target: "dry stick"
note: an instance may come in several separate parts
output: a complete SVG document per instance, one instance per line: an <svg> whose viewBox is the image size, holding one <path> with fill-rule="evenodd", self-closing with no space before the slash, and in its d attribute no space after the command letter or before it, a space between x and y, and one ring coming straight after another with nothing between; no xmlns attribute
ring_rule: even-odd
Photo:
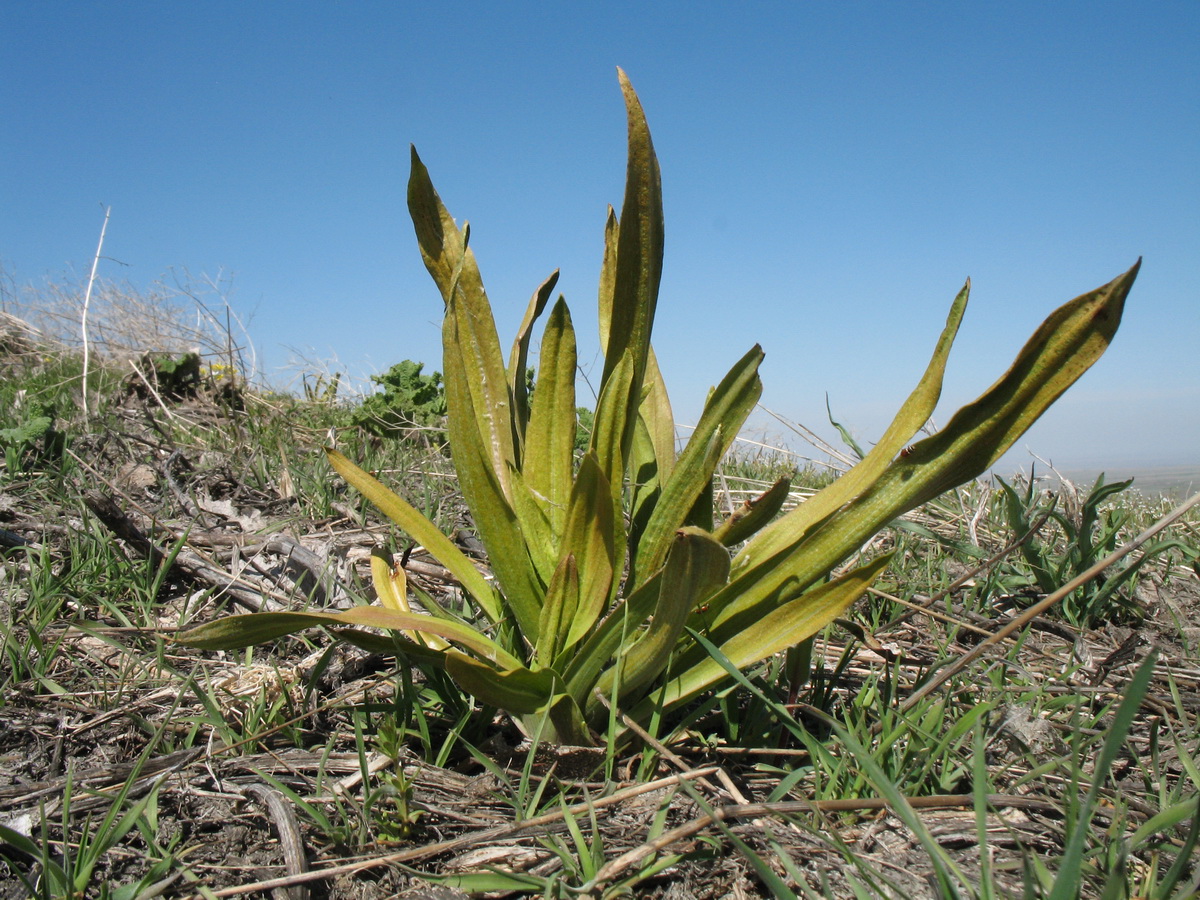
<svg viewBox="0 0 1200 900"><path fill-rule="evenodd" d="M1107 568L1139 548L1153 537L1185 514L1190 509L1200 503L1200 493L1197 493L1130 542L1100 561L1065 585L1036 604L942 670L927 683L912 693L900 706L901 711L908 710L974 661L989 647L995 645L1023 627L1077 589L1099 575Z"/></svg>
<svg viewBox="0 0 1200 900"><path fill-rule="evenodd" d="M243 795L250 795L262 802L268 811L268 818L275 826L289 874L294 876L306 873L309 869L300 832L292 807L286 803L282 794L276 789L265 784L253 783L241 788ZM297 885L289 889L277 889L272 891L272 896L279 900L308 900L310 892L306 885Z"/></svg>
<svg viewBox="0 0 1200 900"><path fill-rule="evenodd" d="M81 319L81 327L83 347L82 396L82 407L85 423L89 418L88 384L89 364L89 341L87 323L90 300L107 227L111 211L111 206L107 207L97 248L86 289Z"/></svg>
<svg viewBox="0 0 1200 900"><path fill-rule="evenodd" d="M300 875L276 878L194 895L197 900L203 900L204 896L227 897L291 886L341 875L352 875L379 866L412 862L449 852L454 852L482 842L505 838L557 823L569 815L573 816L614 805L636 796L673 786L692 779L714 774L718 767L706 767L685 773L630 787L606 797L574 805L568 808L511 824L482 830L456 838L373 858L312 871Z"/></svg>

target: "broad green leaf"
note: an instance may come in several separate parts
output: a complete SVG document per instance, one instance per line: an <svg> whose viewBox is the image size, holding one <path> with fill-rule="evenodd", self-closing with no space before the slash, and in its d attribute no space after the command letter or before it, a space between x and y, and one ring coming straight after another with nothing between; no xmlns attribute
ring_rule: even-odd
<svg viewBox="0 0 1200 900"><path fill-rule="evenodd" d="M947 359L968 303L970 284L969 279L953 302L947 320L925 372L879 441L858 464L820 492L762 531L757 538L736 557L733 566L735 572L752 562L763 560L794 542L796 538L869 487L932 415L940 396Z"/></svg>
<svg viewBox="0 0 1200 900"><path fill-rule="evenodd" d="M448 318L443 327L444 373L449 411L448 420L452 453L464 430L478 431L478 441L507 497L509 466L517 464L513 442L512 402L495 323L473 252L468 248L468 228L458 228L433 187L427 171L413 147L408 192L409 209L425 264L442 294Z"/></svg>
<svg viewBox="0 0 1200 900"><path fill-rule="evenodd" d="M626 468L626 448L621 444L627 420L636 415L636 408L628 403L629 389L632 382L634 365L631 353L627 352L622 355L620 363L599 394L590 443L590 452L594 453L599 464L612 489L614 506L619 509L622 503L623 487Z"/></svg>
<svg viewBox="0 0 1200 900"><path fill-rule="evenodd" d="M617 249L611 306L611 317L601 387L602 395L627 352L632 358L633 367L625 402L634 416L640 403L661 274L663 253L663 222L661 176L643 109L625 73L619 70L618 74L626 104L628 127L628 151L625 194L617 237ZM634 417L626 416L620 443L623 457L628 455L633 435Z"/></svg>
<svg viewBox="0 0 1200 900"><path fill-rule="evenodd" d="M579 577L579 605L571 619L563 622L565 636L559 649L569 649L587 633L608 606L617 586L616 582L623 560L624 544L617 540L617 529L611 488L594 455L589 453L582 459L572 493L562 542L563 552L575 556Z"/></svg>
<svg viewBox="0 0 1200 900"><path fill-rule="evenodd" d="M239 649L263 643L316 626L366 626L403 632L414 631L436 635L466 648L501 667L514 668L521 666L521 662L490 639L466 625L435 617L370 606L359 606L337 612L311 611L254 613L230 616L192 628L173 638L179 643L201 649L222 650Z"/></svg>
<svg viewBox="0 0 1200 900"><path fill-rule="evenodd" d="M580 603L580 577L575 555L568 553L553 574L550 580L541 614L538 641L534 658L539 665L551 666L562 647L568 629L577 614Z"/></svg>
<svg viewBox="0 0 1200 900"><path fill-rule="evenodd" d="M1102 354L1118 325L1123 305L1140 263L1115 280L1058 308L1023 348L1010 370L978 400L959 411L942 431L922 441L889 465L882 475L847 506L813 529L793 535L793 543L764 560L755 549L767 535L761 533L738 558L761 561L734 572L730 586L712 600L717 625L732 617L756 618L781 600L781 592L801 590L816 581L889 522L955 486L978 476L1006 451L1021 433Z"/></svg>
<svg viewBox="0 0 1200 900"><path fill-rule="evenodd" d="M538 619L545 586L538 578L534 560L530 557L528 544L515 510L508 504L496 475L482 455L484 450L467 433L453 452L459 485L468 501L479 536L487 552L489 564L499 584L505 601L522 630L531 641L536 641ZM467 463L473 458L474 464Z"/></svg>
<svg viewBox="0 0 1200 900"><path fill-rule="evenodd" d="M658 489L651 514L640 535L631 542L630 570L627 579L629 586L637 587L662 566L675 534L666 528L678 529L685 524L697 500L711 482L712 474L723 456L728 445L723 430L719 429L706 435L707 441L703 446L698 440L690 441L666 485Z"/></svg>
<svg viewBox="0 0 1200 900"><path fill-rule="evenodd" d="M561 679L548 667L536 671L520 666L499 669L454 650L446 652L446 670L458 684L483 703L518 714L534 713L545 706Z"/></svg>
<svg viewBox="0 0 1200 900"><path fill-rule="evenodd" d="M510 391L513 401L514 443L522 449L530 414L525 373L528 366L528 357L534 322L543 312L559 277L559 271L555 270L536 290L530 300L510 353L508 373ZM521 452L516 455L523 461L525 455Z"/></svg>
<svg viewBox="0 0 1200 900"><path fill-rule="evenodd" d="M448 296L467 249L466 229L460 230L434 189L427 170L421 161L414 145L411 149L411 165L407 201L422 257L444 299Z"/></svg>
<svg viewBox="0 0 1200 900"><path fill-rule="evenodd" d="M619 240L619 224L613 207L608 205L604 234L604 247L598 293L599 333L601 347L607 354L612 316L613 297L616 280L617 247Z"/></svg>
<svg viewBox="0 0 1200 900"><path fill-rule="evenodd" d="M560 298L551 311L541 343L539 374L528 427L528 437L523 458L523 473L526 486L545 513L555 537L560 537L565 526L566 512L570 496L574 464L573 454L577 428L575 390L577 358L575 333L566 303ZM557 546L552 550L557 557Z"/></svg>
<svg viewBox="0 0 1200 900"><path fill-rule="evenodd" d="M569 660L562 660L559 666L567 680L568 693L582 706L587 704L597 678L625 641L637 635L645 622L650 618L659 599L662 579L662 570L618 603L577 648Z"/></svg>
<svg viewBox="0 0 1200 900"><path fill-rule="evenodd" d="M648 355L643 399L639 409L628 469L631 482L629 513L630 522L629 529L631 548L636 547L655 507L663 486L670 477L675 465L675 424L664 381L652 347Z"/></svg>
<svg viewBox="0 0 1200 900"><path fill-rule="evenodd" d="M628 507L627 542L631 552L635 554L641 543L641 537L661 495L666 474L659 469L652 437L646 419L639 415L636 422L628 469Z"/></svg>
<svg viewBox="0 0 1200 900"><path fill-rule="evenodd" d="M430 521L400 497L337 451L327 447L326 454L333 468L354 488L443 565L475 600L491 621L498 622L503 616L501 602L494 589L466 555Z"/></svg>
<svg viewBox="0 0 1200 900"><path fill-rule="evenodd" d="M745 669L812 636L847 610L866 590L891 559L888 554L827 584L814 588L782 605L741 629L718 640L722 652L738 669ZM653 700L668 709L688 700L725 678L724 668L716 661L707 657L668 683L663 692ZM647 700L632 714L635 720L649 714L652 704Z"/></svg>
<svg viewBox="0 0 1200 900"><path fill-rule="evenodd" d="M636 586L646 573L652 573L662 565L674 531L684 523L697 500L712 480L715 470L761 395L763 387L757 371L764 356L761 346L756 345L736 363L710 396L689 441L676 463L642 535L638 555L633 558L631 578Z"/></svg>
<svg viewBox="0 0 1200 900"><path fill-rule="evenodd" d="M654 349L650 347L648 355L646 372L644 380L647 390L639 411L654 449L655 462L660 480L664 481L670 476L676 456L676 441L675 422L664 379L658 365Z"/></svg>
<svg viewBox="0 0 1200 900"><path fill-rule="evenodd" d="M513 487L514 507L520 533L531 562L541 583L548 584L559 561L559 549L561 541L561 530L556 533L548 515L548 510L538 501L538 497L528 486L525 476L519 470L513 470L510 474Z"/></svg>
<svg viewBox="0 0 1200 900"><path fill-rule="evenodd" d="M1025 345L1008 371L977 400L958 411L942 431L914 445L911 452L892 463L880 488L912 496L909 509L983 473L1103 354L1119 326L1124 304L1140 268L1141 260L1110 283L1070 301L1051 314Z"/></svg>
<svg viewBox="0 0 1200 900"><path fill-rule="evenodd" d="M650 627L635 640L628 642L615 663L598 681L596 691L607 697L618 689L622 698L635 694L648 685L662 673L676 648L680 636L691 611L704 602L728 577L730 561L727 549L701 529L681 528L676 533L661 577L658 601ZM589 717L598 712L599 702L595 697L588 697L587 708Z"/></svg>
<svg viewBox="0 0 1200 900"><path fill-rule="evenodd" d="M593 742L575 702L561 691L562 677L549 668L532 671L523 667L504 670L499 670L452 650L446 654L446 670L462 688L486 704L522 716L527 734L537 733L538 729L531 726L530 720L547 715L552 727L540 730L543 742L590 746Z"/></svg>
<svg viewBox="0 0 1200 900"><path fill-rule="evenodd" d="M34 841L28 836L8 825L0 824L0 841L23 854L40 866L44 866L45 888L58 889L65 893L70 891L74 884L57 860L57 855L47 847Z"/></svg>
<svg viewBox="0 0 1200 900"><path fill-rule="evenodd" d="M444 651L432 649L424 644L419 644L395 632L384 634L352 628L332 628L331 633L334 638L351 644L370 653L377 653L384 656L394 656L408 663L421 663L443 670L445 663Z"/></svg>
<svg viewBox="0 0 1200 900"><path fill-rule="evenodd" d="M464 453L465 460L461 464L457 452L461 446L474 445L501 490L501 499L511 503L508 473L517 463L513 442L511 399L494 324L485 297L475 298L475 303L469 303L463 290L455 290L447 301L446 316L442 329L447 409L447 427L450 444L468 505L474 506L469 490L483 482L477 477L467 483L467 474L460 470L478 464L471 453Z"/></svg>

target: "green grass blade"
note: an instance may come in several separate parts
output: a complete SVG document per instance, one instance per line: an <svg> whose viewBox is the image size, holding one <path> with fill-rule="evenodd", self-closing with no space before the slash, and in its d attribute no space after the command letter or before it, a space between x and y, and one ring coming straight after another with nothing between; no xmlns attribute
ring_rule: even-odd
<svg viewBox="0 0 1200 900"><path fill-rule="evenodd" d="M965 888L974 895L970 888L970 882L929 831L906 798L879 765L869 751L842 724L834 722L833 726L839 737L849 750L854 760L894 812L917 838L926 852L934 869L942 897L953 898L961 896L959 886Z"/></svg>
<svg viewBox="0 0 1200 900"><path fill-rule="evenodd" d="M1153 650L1135 672L1126 689L1125 696L1118 706L1092 771L1090 787L1071 831L1071 837L1065 850L1048 900L1070 900L1078 895L1085 845L1092 816L1104 784L1132 726L1134 718L1148 690L1153 677L1157 654Z"/></svg>

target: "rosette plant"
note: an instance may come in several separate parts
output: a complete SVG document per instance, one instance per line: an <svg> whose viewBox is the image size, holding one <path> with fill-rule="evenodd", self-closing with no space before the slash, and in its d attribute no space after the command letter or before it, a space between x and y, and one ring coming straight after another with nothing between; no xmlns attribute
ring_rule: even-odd
<svg viewBox="0 0 1200 900"><path fill-rule="evenodd" d="M694 432L677 455L672 407L650 342L664 252L660 172L641 105L624 73L619 73L628 119L627 185L620 219L608 210L599 296L599 323L604 362L590 446L576 458L576 337L566 301L550 303L557 272L534 292L506 362L465 224L460 227L444 207L414 149L407 199L422 257L444 300L443 345L449 440L459 484L488 558L485 573L415 508L334 449L327 450L333 468L452 573L479 613L473 621L456 617L425 598L421 614L411 610L403 571L378 554L371 565L380 604L342 611L276 612L232 616L193 628L179 639L192 646L233 650L318 625L333 626L335 636L443 668L463 690L512 716L528 733L548 742L590 744L610 725L609 703L643 722L725 682L729 673L695 638L703 634L735 667L746 668L809 639L860 597L888 561L885 556L841 573L837 569L890 521L983 472L1102 354L1115 332L1138 266L1052 313L997 382L934 435L907 446L936 407L947 357L967 303L969 284L957 295L926 371L882 437L858 465L801 506L779 516L789 486L784 480L728 518L715 521L711 487L715 469L759 398L762 349L751 348L710 393ZM525 376L535 324L548 307L533 394Z"/></svg>

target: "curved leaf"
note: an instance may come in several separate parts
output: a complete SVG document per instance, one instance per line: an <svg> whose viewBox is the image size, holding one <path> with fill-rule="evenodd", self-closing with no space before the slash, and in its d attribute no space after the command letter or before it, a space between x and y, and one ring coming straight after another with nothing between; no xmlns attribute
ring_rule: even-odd
<svg viewBox="0 0 1200 900"><path fill-rule="evenodd" d="M556 538L561 537L565 524L574 467L574 450L577 428L575 390L577 358L575 333L566 303L560 297L551 312L541 341L539 374L527 431L528 437L523 458L524 483L544 513ZM559 551L556 545L549 551L556 557Z"/></svg>
<svg viewBox="0 0 1200 900"><path fill-rule="evenodd" d="M521 666L520 662L492 640L463 624L435 617L370 606L361 606L337 612L311 611L253 613L230 616L192 628L174 638L178 643L203 649L224 650L239 649L263 643L316 626L365 626L404 632L415 631L439 636L469 649L481 657L503 667L515 668Z"/></svg>
<svg viewBox="0 0 1200 900"><path fill-rule="evenodd" d="M734 559L735 572L752 562L765 559L792 543L801 535L872 485L895 457L932 415L939 399L947 360L968 303L970 284L969 279L954 300L930 361L921 378L879 441L857 465L808 500L768 527Z"/></svg>
<svg viewBox="0 0 1200 900"><path fill-rule="evenodd" d="M627 109L628 141L626 188L617 237L617 249L613 281L608 339L605 346L605 361L601 383L602 395L626 353L631 356L633 368L624 403L634 415L640 404L661 275L663 254L663 221L661 176L642 106L625 73L617 70ZM622 456L627 457L632 440L635 418L630 414L625 420L621 440Z"/></svg>
<svg viewBox="0 0 1200 900"><path fill-rule="evenodd" d="M812 636L843 613L862 595L890 560L888 554L829 583L814 588L773 610L747 626L718 640L722 652L738 669L745 669ZM656 702L669 709L692 698L727 677L725 670L716 660L707 657L667 683L662 694L644 702L631 714L636 720L647 716Z"/></svg>
<svg viewBox="0 0 1200 900"><path fill-rule="evenodd" d="M509 387L513 402L514 444L523 451L517 453L518 459L524 460L523 450L524 438L530 414L526 382L526 370L528 366L528 356L534 323L543 311L559 278L559 271L555 270L536 290L530 300L510 353L508 371Z"/></svg>
<svg viewBox="0 0 1200 900"><path fill-rule="evenodd" d="M500 600L492 586L464 553L431 522L413 507L338 451L326 447L326 454L333 468L354 488L406 533L421 545L450 572L493 622L498 622L503 616Z"/></svg>
<svg viewBox="0 0 1200 900"><path fill-rule="evenodd" d="M713 591L725 583L729 573L730 559L726 548L701 529L685 527L676 532L660 582L659 598L650 627L635 640L628 642L615 663L597 682L596 691L608 697L618 688L622 698L640 691L661 674L670 660L691 611L706 601ZM587 699L587 713L590 718L603 709L593 695Z"/></svg>
<svg viewBox="0 0 1200 900"><path fill-rule="evenodd" d="M690 440L677 461L641 537L638 554L631 559L631 581L636 586L644 573L654 572L663 564L674 531L684 523L697 499L711 482L717 466L728 450L762 393L762 383L757 371L765 355L760 346L755 345L731 369L710 396Z"/></svg>

